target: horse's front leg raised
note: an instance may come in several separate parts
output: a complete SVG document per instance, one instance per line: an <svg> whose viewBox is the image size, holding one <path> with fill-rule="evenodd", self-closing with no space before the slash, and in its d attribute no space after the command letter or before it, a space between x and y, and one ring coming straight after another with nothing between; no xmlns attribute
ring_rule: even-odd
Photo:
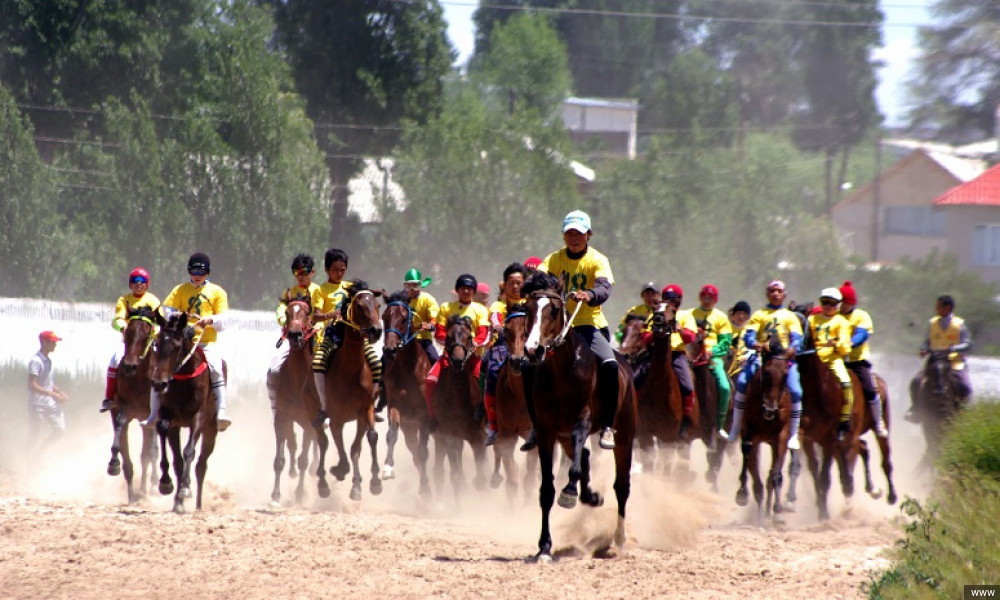
<svg viewBox="0 0 1000 600"><path fill-rule="evenodd" d="M583 469L583 462L584 446L590 431L589 419L581 418L574 427L571 438L572 448L572 462L568 474L568 482L559 495L558 504L565 508L573 508L576 504L579 493L578 486Z"/></svg>

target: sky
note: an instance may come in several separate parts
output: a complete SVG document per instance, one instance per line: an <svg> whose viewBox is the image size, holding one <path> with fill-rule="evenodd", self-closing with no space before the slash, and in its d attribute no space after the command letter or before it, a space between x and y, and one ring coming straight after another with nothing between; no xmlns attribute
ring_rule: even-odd
<svg viewBox="0 0 1000 600"><path fill-rule="evenodd" d="M905 96L904 83L908 76L917 52L917 26L930 23L931 18L928 10L933 0L883 0L882 7L885 14L883 33L884 47L875 52L875 58L885 61L886 65L879 74L880 82L876 95L880 109L886 117L886 124L890 126L902 124L905 108ZM457 64L463 64L471 54L474 43L474 28L472 17L478 0L441 0L448 23L448 34L459 55Z"/></svg>

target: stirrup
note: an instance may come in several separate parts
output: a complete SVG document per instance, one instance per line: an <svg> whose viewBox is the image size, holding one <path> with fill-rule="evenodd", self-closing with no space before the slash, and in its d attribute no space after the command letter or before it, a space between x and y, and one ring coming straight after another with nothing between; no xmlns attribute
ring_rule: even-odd
<svg viewBox="0 0 1000 600"><path fill-rule="evenodd" d="M111 410L114 405L114 400L105 398L102 402L99 412L103 413Z"/></svg>
<svg viewBox="0 0 1000 600"><path fill-rule="evenodd" d="M311 423L314 428L318 428L323 426L327 419L329 418L327 414L324 410L320 409L317 414L314 418Z"/></svg>
<svg viewBox="0 0 1000 600"><path fill-rule="evenodd" d="M526 438L524 443L520 446L519 450L523 452L527 452L531 450L536 448L538 443L537 434L533 428L528 434Z"/></svg>
<svg viewBox="0 0 1000 600"><path fill-rule="evenodd" d="M886 428L884 423L880 421L878 425L875 429L875 433L878 438L887 439L889 436L889 430Z"/></svg>
<svg viewBox="0 0 1000 600"><path fill-rule="evenodd" d="M789 438L787 445L787 449L792 450L800 450L800 443L798 435L795 436Z"/></svg>
<svg viewBox="0 0 1000 600"><path fill-rule="evenodd" d="M494 430L489 430L487 437L484 441L484 446L489 446L493 445L496 441L498 434L498 432Z"/></svg>
<svg viewBox="0 0 1000 600"><path fill-rule="evenodd" d="M615 448L614 431L611 427L605 427L601 433L599 443L600 447L606 450L612 450Z"/></svg>

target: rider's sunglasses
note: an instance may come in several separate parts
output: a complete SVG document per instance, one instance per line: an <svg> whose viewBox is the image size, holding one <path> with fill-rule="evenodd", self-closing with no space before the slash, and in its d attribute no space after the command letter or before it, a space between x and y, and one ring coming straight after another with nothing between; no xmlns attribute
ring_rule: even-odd
<svg viewBox="0 0 1000 600"><path fill-rule="evenodd" d="M208 273L207 269L201 268L189 268L188 271L189 275L196 276L202 276Z"/></svg>
<svg viewBox="0 0 1000 600"><path fill-rule="evenodd" d="M821 306L835 306L839 303L838 302L833 300L821 300L820 302Z"/></svg>
<svg viewBox="0 0 1000 600"><path fill-rule="evenodd" d="M303 268L301 268L297 270L293 270L293 274L296 276L306 276L312 273L312 269Z"/></svg>
<svg viewBox="0 0 1000 600"><path fill-rule="evenodd" d="M148 278L141 276L134 276L129 278L129 284L148 284Z"/></svg>

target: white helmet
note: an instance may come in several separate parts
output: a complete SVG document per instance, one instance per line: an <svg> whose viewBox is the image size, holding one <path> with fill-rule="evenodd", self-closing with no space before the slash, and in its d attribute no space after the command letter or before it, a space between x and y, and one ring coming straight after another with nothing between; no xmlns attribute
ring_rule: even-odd
<svg viewBox="0 0 1000 600"><path fill-rule="evenodd" d="M823 289L820 295L820 299L826 298L835 300L840 303L843 299L842 295L838 288L834 287L829 287Z"/></svg>

